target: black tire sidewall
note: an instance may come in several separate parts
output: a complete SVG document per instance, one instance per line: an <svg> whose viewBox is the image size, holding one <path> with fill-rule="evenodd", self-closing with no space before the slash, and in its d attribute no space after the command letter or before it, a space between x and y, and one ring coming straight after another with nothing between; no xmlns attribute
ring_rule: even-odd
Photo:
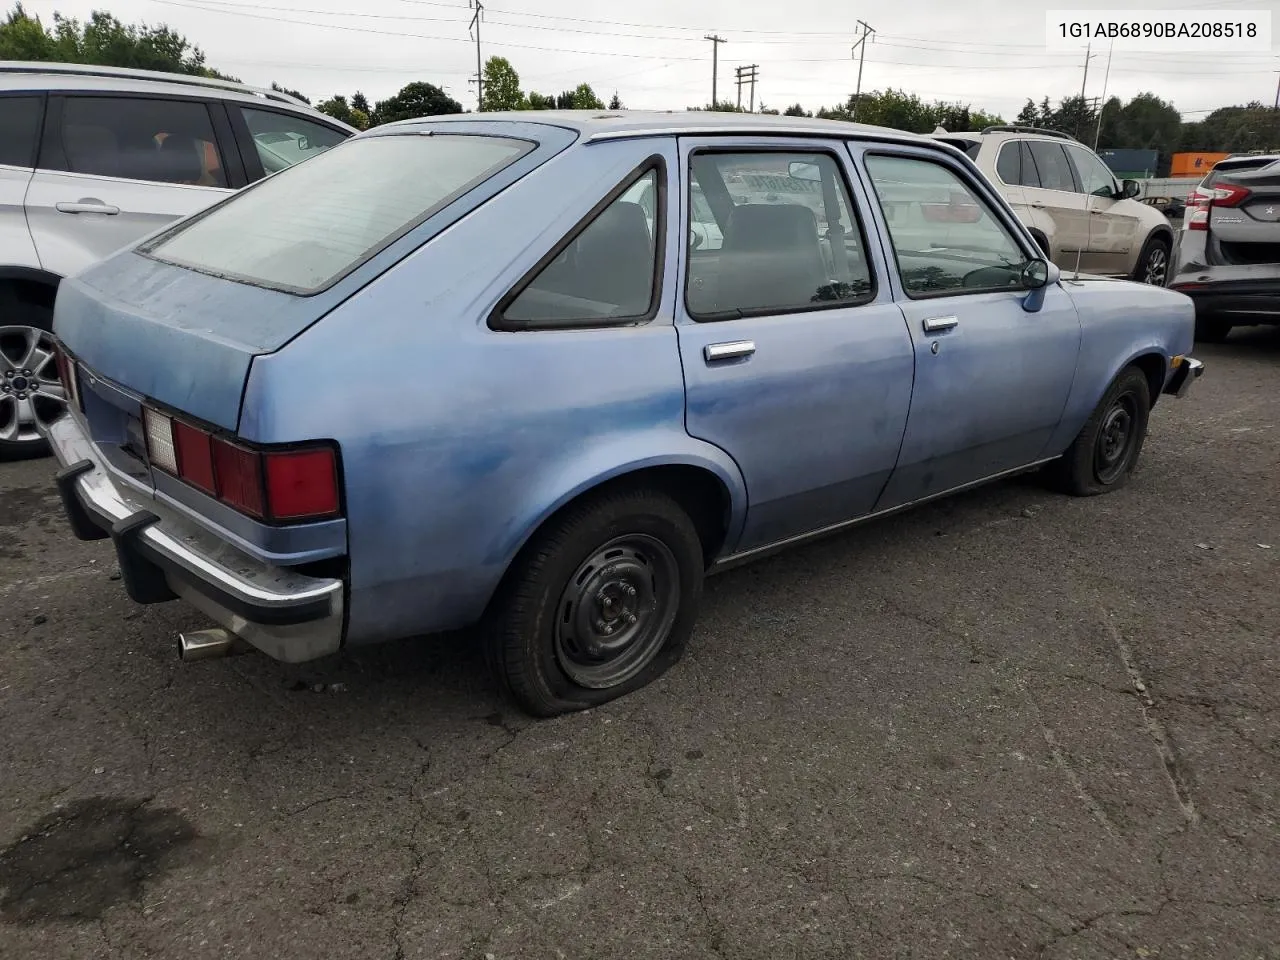
<svg viewBox="0 0 1280 960"><path fill-rule="evenodd" d="M1102 493L1118 489L1128 482L1140 458L1148 430L1150 409L1150 388L1145 375L1134 366L1123 371L1113 382L1092 416L1086 429L1082 434L1074 466L1079 487L1086 493ZM1111 482L1103 482L1097 476L1095 468L1095 450L1106 414L1124 393L1132 393L1137 400L1134 434L1126 468Z"/></svg>
<svg viewBox="0 0 1280 960"><path fill-rule="evenodd" d="M1147 240L1141 252L1135 271L1134 280L1146 284L1147 280L1149 262L1154 249L1162 249L1165 254L1165 279L1167 283L1170 266L1169 259L1172 245L1163 236L1153 236Z"/></svg>
<svg viewBox="0 0 1280 960"><path fill-rule="evenodd" d="M661 494L634 493L606 497L570 516L540 537L524 564L525 588L535 590L515 620L502 625L507 638L505 651L495 651L497 658L518 656L525 664L523 691L508 681L508 686L526 710L543 715L585 709L622 697L653 682L681 658L697 617L703 577L702 546L691 520L675 502ZM645 534L663 542L674 555L681 595L673 624L662 647L644 668L623 684L605 689L582 688L563 672L555 652L554 622L564 588L583 562L610 539L629 534ZM513 631L520 631L513 651L511 640Z"/></svg>

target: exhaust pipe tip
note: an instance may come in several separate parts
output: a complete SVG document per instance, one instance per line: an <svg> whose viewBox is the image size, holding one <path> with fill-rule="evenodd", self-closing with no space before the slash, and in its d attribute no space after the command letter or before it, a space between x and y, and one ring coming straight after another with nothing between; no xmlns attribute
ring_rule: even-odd
<svg viewBox="0 0 1280 960"><path fill-rule="evenodd" d="M249 650L249 644L223 628L211 628L202 630L180 633L178 639L179 658L184 662L189 662L226 657L244 653Z"/></svg>

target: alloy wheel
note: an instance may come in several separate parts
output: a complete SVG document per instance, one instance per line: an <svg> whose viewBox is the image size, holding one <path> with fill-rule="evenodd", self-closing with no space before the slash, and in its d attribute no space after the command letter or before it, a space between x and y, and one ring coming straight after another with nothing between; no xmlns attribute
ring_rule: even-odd
<svg viewBox="0 0 1280 960"><path fill-rule="evenodd" d="M1145 266L1144 282L1151 285L1164 286L1166 280L1168 265L1168 255L1162 246L1157 245L1152 247L1148 255Z"/></svg>
<svg viewBox="0 0 1280 960"><path fill-rule="evenodd" d="M0 443L32 444L43 440L41 432L65 414L67 407L66 392L57 373L52 335L34 326L0 326Z"/></svg>

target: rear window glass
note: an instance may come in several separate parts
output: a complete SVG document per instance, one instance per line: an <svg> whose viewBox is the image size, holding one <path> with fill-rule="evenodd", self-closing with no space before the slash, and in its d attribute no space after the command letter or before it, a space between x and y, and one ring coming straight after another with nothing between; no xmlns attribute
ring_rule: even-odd
<svg viewBox="0 0 1280 960"><path fill-rule="evenodd" d="M528 141L473 135L409 135L358 138L270 177L232 199L158 237L143 250L157 259L227 278L296 293L312 293L326 287L411 230L435 212L499 172L535 147Z"/></svg>
<svg viewBox="0 0 1280 960"><path fill-rule="evenodd" d="M1222 176L1261 168L1277 162L1277 158L1273 156L1268 156L1241 160L1220 161L1202 181L1201 186L1209 187Z"/></svg>

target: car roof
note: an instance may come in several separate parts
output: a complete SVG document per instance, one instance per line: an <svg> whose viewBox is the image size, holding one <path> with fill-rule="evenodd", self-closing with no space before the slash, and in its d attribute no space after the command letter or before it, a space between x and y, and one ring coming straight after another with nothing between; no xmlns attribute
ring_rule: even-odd
<svg viewBox="0 0 1280 960"><path fill-rule="evenodd" d="M319 117L354 133L354 128L320 112L292 95L237 82L197 76L136 69L50 62L0 61L0 92L86 92L157 94L189 97L194 95L261 105L265 102L301 114Z"/></svg>
<svg viewBox="0 0 1280 960"><path fill-rule="evenodd" d="M823 136L838 139L860 138L935 146L936 142L927 137L885 127L816 118L714 111L547 110L543 111L502 111L434 116L402 121L372 129L370 133L399 129L447 125L451 123L504 122L557 126L576 131L583 140L596 141L679 134L692 135L772 135Z"/></svg>

